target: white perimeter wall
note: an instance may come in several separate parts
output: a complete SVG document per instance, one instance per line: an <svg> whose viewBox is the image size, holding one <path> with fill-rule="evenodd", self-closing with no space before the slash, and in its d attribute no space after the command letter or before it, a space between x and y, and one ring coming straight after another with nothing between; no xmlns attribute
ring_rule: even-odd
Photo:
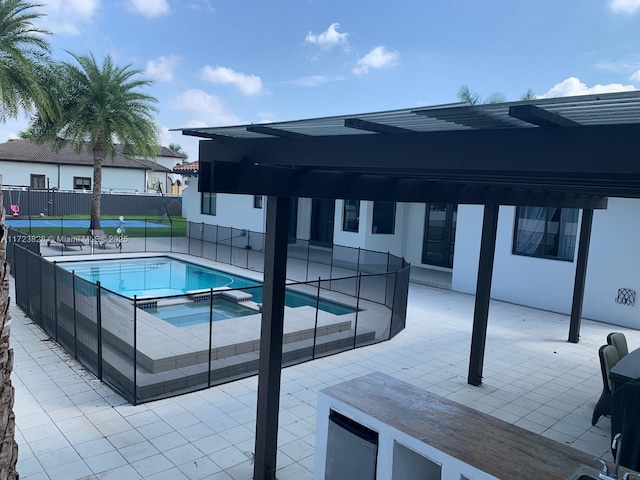
<svg viewBox="0 0 640 480"><path fill-rule="evenodd" d="M622 199L610 199L608 210L595 210L593 223L582 317L634 328L640 328L640 313L638 305L632 307L619 305L614 301L620 288L631 288L640 294L640 258L637 253L640 235L640 200ZM493 298L567 314L571 311L577 251L574 256L574 263L516 255L511 254L515 207L500 207L491 296ZM459 205L452 286L454 290L475 294L483 211L481 206Z"/></svg>

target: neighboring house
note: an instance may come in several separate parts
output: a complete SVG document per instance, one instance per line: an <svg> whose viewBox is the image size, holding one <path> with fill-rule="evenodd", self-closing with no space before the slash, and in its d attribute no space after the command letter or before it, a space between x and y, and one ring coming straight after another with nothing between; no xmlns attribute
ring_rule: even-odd
<svg viewBox="0 0 640 480"><path fill-rule="evenodd" d="M483 207L474 205L403 203L299 198L293 205L297 214L292 219L290 237L307 240L320 248L334 244L385 252L404 257L414 267L448 272L451 276L451 289L475 294L483 215ZM581 210L502 206L500 210L491 292L492 298L566 314L570 313L576 266L577 244L580 228ZM609 198L608 209L594 212L582 317L633 328L640 328L640 307L633 302L635 293L640 291L640 257L637 253L637 240L640 236L640 199ZM197 182L192 181L190 187L183 192L183 215L192 221L264 232L266 223L266 198L260 196L202 193L196 191ZM197 162L192 162L191 175L197 175Z"/></svg>
<svg viewBox="0 0 640 480"><path fill-rule="evenodd" d="M93 179L93 158L90 151L76 152L72 147L68 146L56 151L47 143L40 144L30 139L11 140L0 145L0 170L3 175L5 186L9 188L13 186L28 187L35 189L55 188L61 190L91 190ZM107 156L104 161L102 172L102 191L125 192L156 192L161 188L163 192L171 193L171 187L180 177L176 174L172 175L172 167L181 162L186 157L162 146L155 161L141 158L134 158L124 155L121 147L117 144L114 156Z"/></svg>

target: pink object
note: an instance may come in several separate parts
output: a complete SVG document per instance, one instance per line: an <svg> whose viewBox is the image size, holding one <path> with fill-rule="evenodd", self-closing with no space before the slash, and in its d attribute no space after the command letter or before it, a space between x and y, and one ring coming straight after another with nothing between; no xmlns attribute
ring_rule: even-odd
<svg viewBox="0 0 640 480"><path fill-rule="evenodd" d="M13 213L13 216L19 216L19 206L17 205L11 205L10 208Z"/></svg>

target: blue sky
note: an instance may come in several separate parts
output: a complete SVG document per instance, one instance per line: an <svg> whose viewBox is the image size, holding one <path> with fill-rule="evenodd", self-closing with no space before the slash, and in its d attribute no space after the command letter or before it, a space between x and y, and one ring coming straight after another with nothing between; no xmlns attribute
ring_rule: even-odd
<svg viewBox="0 0 640 480"><path fill-rule="evenodd" d="M168 132L172 128L256 123L414 107L455 102L458 89L463 83L484 96L500 91L509 100L516 100L530 88L539 96L561 96L640 89L640 0L539 0L532 2L505 0L395 0L279 0L275 1L231 0L44 0L39 10L46 15L37 23L54 34L49 38L57 59L72 60L67 51L83 54L91 52L100 60L109 53L118 65L133 65L155 82L148 92L159 99L157 120L163 144L179 143L193 160L197 160L197 139L182 136L179 132ZM0 126L0 142L15 136L28 125L24 118Z"/></svg>

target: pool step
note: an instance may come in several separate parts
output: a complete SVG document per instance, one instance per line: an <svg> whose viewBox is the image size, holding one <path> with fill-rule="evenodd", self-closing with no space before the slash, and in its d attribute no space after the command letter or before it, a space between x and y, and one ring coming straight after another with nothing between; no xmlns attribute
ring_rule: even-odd
<svg viewBox="0 0 640 480"><path fill-rule="evenodd" d="M207 368L208 361L171 370L155 373L138 371L136 390L139 401L146 401L162 398L168 394L174 395L208 387L210 378L211 386L257 374L259 359L259 351L252 351L212 360L210 373ZM315 350L316 358L341 352L356 346L362 346L376 343L375 331L359 329L355 340L352 331L337 332L316 338L315 347L312 337L284 345L282 361L283 367L311 360ZM103 368L105 379L115 387L131 394L133 387L132 379L125 372L132 374L131 360L113 350L105 355L105 361Z"/></svg>
<svg viewBox="0 0 640 480"><path fill-rule="evenodd" d="M218 297L223 297L228 300L238 303L243 303L249 301L253 298L253 295L242 290L232 290L227 287L219 287L212 290L199 290L186 292L189 298L195 303L210 301L211 292L213 291L213 295L214 299Z"/></svg>

